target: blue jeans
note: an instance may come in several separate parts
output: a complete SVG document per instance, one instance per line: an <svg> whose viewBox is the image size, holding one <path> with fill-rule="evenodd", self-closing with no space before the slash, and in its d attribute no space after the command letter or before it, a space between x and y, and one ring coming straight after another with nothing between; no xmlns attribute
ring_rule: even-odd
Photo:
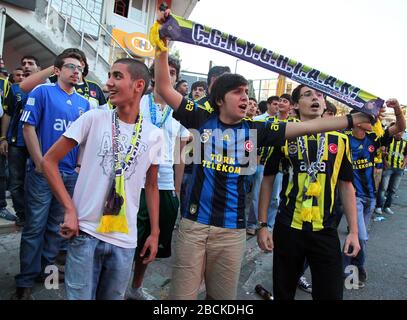
<svg viewBox="0 0 407 320"><path fill-rule="evenodd" d="M133 261L135 252L135 248L131 249L122 248L100 240L81 231L80 234L69 241L65 271L65 285L66 295L68 300L123 300L126 289L130 279Z"/></svg>
<svg viewBox="0 0 407 320"><path fill-rule="evenodd" d="M383 208L391 207L392 201L401 181L404 171L403 169L389 168L385 169L382 175L382 179L380 183L379 190L377 197L377 207ZM385 196L387 190L386 201Z"/></svg>
<svg viewBox="0 0 407 320"><path fill-rule="evenodd" d="M62 238L59 234L60 226L64 219L64 211L58 200L54 197L45 177L33 169L27 172L25 184L26 198L26 222L22 232L20 248L20 273L15 278L17 287L32 287L35 279L47 265L52 265L59 250ZM77 177L77 173L69 174L61 172L60 173L68 193L72 196Z"/></svg>
<svg viewBox="0 0 407 320"><path fill-rule="evenodd" d="M279 172L275 177L271 198L270 205L268 209L268 222L269 228L273 228L279 204L279 195L281 191L282 185L282 180L283 174ZM254 210L255 217L249 216L248 219L248 224L250 227L250 222L254 221L255 224L258 219L258 214L259 196L261 184L263 177L264 169L264 165L258 165L257 170L253 178L253 190L252 203Z"/></svg>
<svg viewBox="0 0 407 320"><path fill-rule="evenodd" d="M9 174L9 188L11 195L14 209L18 218L25 219L25 204L24 183L26 171L26 163L29 155L25 147L17 147L9 144L8 154Z"/></svg>
<svg viewBox="0 0 407 320"><path fill-rule="evenodd" d="M358 267L363 267L365 263L366 257L366 250L368 238L368 226L376 204L376 200L374 198L364 197L356 197L356 204L358 220L358 230L359 238L360 250L357 256L353 258L343 255L344 263L344 268L349 265L354 265Z"/></svg>

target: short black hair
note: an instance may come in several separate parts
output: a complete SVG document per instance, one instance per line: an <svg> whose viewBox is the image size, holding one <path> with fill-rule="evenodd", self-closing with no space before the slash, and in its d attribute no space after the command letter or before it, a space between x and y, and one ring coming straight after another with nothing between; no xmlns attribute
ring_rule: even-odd
<svg viewBox="0 0 407 320"><path fill-rule="evenodd" d="M179 79L180 69L180 60L176 58L177 57L170 55L172 56L168 56L168 65L171 66L176 69L176 81L180 80ZM152 79L154 79L155 75L154 63L150 66L149 71ZM154 84L154 80L151 80L151 84L154 88L155 82Z"/></svg>
<svg viewBox="0 0 407 320"><path fill-rule="evenodd" d="M144 89L142 93L142 95L144 95L149 86L149 85L151 78L149 70L147 66L142 62L138 60L131 58L122 58L117 60L112 64L118 64L116 63L128 65L127 66L128 72L129 72L132 80L136 80L140 79L144 80L145 84Z"/></svg>
<svg viewBox="0 0 407 320"><path fill-rule="evenodd" d="M293 91L291 96L293 104L294 103L295 104L299 102L301 89L304 87L306 87L306 85L302 84L301 84L297 86Z"/></svg>
<svg viewBox="0 0 407 320"><path fill-rule="evenodd" d="M229 92L243 85L248 85L248 81L242 76L238 74L225 73L218 77L214 82L212 87L209 100L211 105L215 110L215 111L219 111L219 107L217 102L224 99L225 95Z"/></svg>
<svg viewBox="0 0 407 320"><path fill-rule="evenodd" d="M197 88L199 87L203 87L206 92L207 88L207 83L204 81L196 81L192 84L191 88L191 92L192 91Z"/></svg>
<svg viewBox="0 0 407 320"><path fill-rule="evenodd" d="M262 114L266 112L267 110L267 101L263 100L258 103L258 108Z"/></svg>
<svg viewBox="0 0 407 320"><path fill-rule="evenodd" d="M257 99L254 97L249 97L249 100L255 101L257 104Z"/></svg>
<svg viewBox="0 0 407 320"><path fill-rule="evenodd" d="M224 74L225 73L230 73L231 71L229 67L227 66L215 66L209 69L207 76L207 82L208 88L211 84L211 81L212 77L218 77Z"/></svg>
<svg viewBox="0 0 407 320"><path fill-rule="evenodd" d="M36 64L39 67L40 66L39 61L35 56L30 55L26 55L22 57L20 61L21 64L23 64L23 60L25 59L30 60L34 60Z"/></svg>
<svg viewBox="0 0 407 320"><path fill-rule="evenodd" d="M280 97L276 96L271 96L267 99L267 103L270 104L274 101L279 101Z"/></svg>
<svg viewBox="0 0 407 320"><path fill-rule="evenodd" d="M54 66L59 69L61 69L65 62L64 61L65 59L70 58L76 59L79 61L81 61L81 56L78 54L73 52L70 52L66 53L62 53L56 57L55 61L54 62Z"/></svg>
<svg viewBox="0 0 407 320"><path fill-rule="evenodd" d="M187 83L187 81L183 79L182 79L178 81L175 86L175 89L177 89L182 85L180 84Z"/></svg>
<svg viewBox="0 0 407 320"><path fill-rule="evenodd" d="M292 98L290 94L286 93L285 93L281 95L280 98L281 99L285 99L289 101L290 105L294 104L292 102Z"/></svg>

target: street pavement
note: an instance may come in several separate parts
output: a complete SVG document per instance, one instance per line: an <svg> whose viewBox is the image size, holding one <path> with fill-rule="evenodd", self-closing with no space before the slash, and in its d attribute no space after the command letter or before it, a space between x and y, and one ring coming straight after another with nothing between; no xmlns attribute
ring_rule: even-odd
<svg viewBox="0 0 407 320"><path fill-rule="evenodd" d="M366 265L368 273L368 280L366 285L363 289L355 290L344 289L344 300L402 300L407 299L407 181L405 177L401 182L397 197L393 206L394 215L383 215L385 220L372 222L370 226L370 235ZM260 284L271 292L272 288L272 253L263 253L257 246L256 237L248 236L245 256L242 267L237 298L241 300L262 300L255 292L255 285ZM15 228L12 224L7 223L5 228L4 221L0 225L0 300L7 300L14 291L14 276L19 272L19 246L21 231ZM172 258L155 260L149 267L145 275L144 287L155 296L160 299L167 299L169 287L171 282L171 274ZM33 297L38 300L59 300L65 298L63 284L59 285L59 289L46 289L43 284L36 284L33 290ZM343 218L338 230L342 243L346 235L346 219ZM297 289L296 300L311 300L311 295ZM199 298L203 299L206 294L202 285ZM310 281L311 277L308 269L305 275Z"/></svg>

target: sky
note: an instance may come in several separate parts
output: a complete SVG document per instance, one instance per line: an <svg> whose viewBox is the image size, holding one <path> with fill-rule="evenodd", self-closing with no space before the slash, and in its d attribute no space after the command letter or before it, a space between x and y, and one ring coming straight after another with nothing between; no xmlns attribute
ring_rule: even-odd
<svg viewBox="0 0 407 320"><path fill-rule="evenodd" d="M241 0L200 0L195 7L189 19L233 35L279 53L349 83L384 99L397 98L401 104L407 105L407 1L402 0ZM233 70L249 79L267 79L276 78L276 74L264 69L214 50L204 48L183 43L177 42L173 45L179 50L182 61L182 70L207 73L210 59L214 65L227 65Z"/></svg>

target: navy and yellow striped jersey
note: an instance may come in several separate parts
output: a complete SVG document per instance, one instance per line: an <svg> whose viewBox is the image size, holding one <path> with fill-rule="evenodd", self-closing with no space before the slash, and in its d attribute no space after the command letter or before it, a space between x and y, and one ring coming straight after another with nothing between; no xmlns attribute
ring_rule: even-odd
<svg viewBox="0 0 407 320"><path fill-rule="evenodd" d="M403 163L404 165L404 158L407 154L407 141L400 139L402 140L397 140L393 138L388 148L386 159L387 168L403 169L404 168Z"/></svg>
<svg viewBox="0 0 407 320"><path fill-rule="evenodd" d="M234 125L228 125L221 122L217 112L210 113L207 109L198 105L191 100L184 98L179 108L173 115L182 125L189 129L196 129L196 132L192 132L194 136L194 160L191 178L191 182L186 193L186 210L181 213L183 217L204 224L227 228L245 228L246 224L245 217L245 201L249 188L250 176L255 173L257 165L256 145L283 145L285 135L285 124L270 124L245 119Z"/></svg>
<svg viewBox="0 0 407 320"><path fill-rule="evenodd" d="M271 155L273 151L273 147L262 147L258 149L259 163L259 164L264 165L267 161ZM264 121L280 123L278 122L286 122L284 123L291 122L300 122L300 120L296 118L292 117L288 117L287 119L280 119L276 116L271 116L273 117L266 117Z"/></svg>
<svg viewBox="0 0 407 320"><path fill-rule="evenodd" d="M20 120L25 105L28 97L29 96L20 89L20 84L16 83L11 85L10 89L7 94L4 101L3 108L5 112L10 118L9 126L6 134L7 138L8 144L13 145L20 147L24 147L25 143L23 135L23 124Z"/></svg>
<svg viewBox="0 0 407 320"><path fill-rule="evenodd" d="M352 161L354 173L354 185L357 197L362 197L375 198L374 167L374 159L380 146L388 144L389 138L389 132L387 128L382 138L377 139L376 133L367 133L363 139L359 139L353 136L352 132L347 135L349 138L352 156Z"/></svg>
<svg viewBox="0 0 407 320"><path fill-rule="evenodd" d="M280 195L280 203L276 219L277 222L296 229L318 231L327 228L336 228L336 222L335 212L333 208L335 204L335 195L338 180L347 181L353 181L353 176L348 138L344 134L332 131L325 134L325 142L323 152L317 175L317 178L321 185L322 189L320 196L318 198L318 203L320 214L320 220L309 222L304 222L301 218L301 210L303 203L303 193L306 180L308 175L307 171L307 167L303 159L298 139L286 141L285 145L281 148L275 148L270 158L265 165L264 176L277 174L281 163L283 171L283 180L282 189ZM308 136L305 139L308 152L308 157L311 164L316 162L317 156L317 149L321 134Z"/></svg>

